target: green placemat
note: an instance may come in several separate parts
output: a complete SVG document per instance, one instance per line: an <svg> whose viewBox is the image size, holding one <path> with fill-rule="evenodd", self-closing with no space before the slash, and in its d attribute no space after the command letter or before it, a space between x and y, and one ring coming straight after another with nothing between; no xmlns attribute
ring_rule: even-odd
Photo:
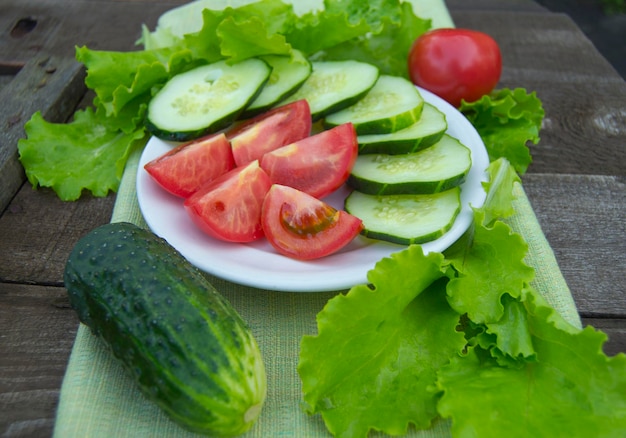
<svg viewBox="0 0 626 438"><path fill-rule="evenodd" d="M320 416L310 417L300 408L301 385L296 369L301 335L316 333L315 316L336 292L318 293L288 293L254 289L211 277L213 283L233 305L248 323L257 339L265 361L268 377L268 397L260 419L247 436L255 437L302 436L308 437L329 436ZM55 428L55 437L175 437L194 436L169 420L156 406L144 399L135 385L102 342L81 324L78 331L62 387ZM544 236L525 193L519 186L516 203L516 215L508 221L514 230L523 235L529 246L528 264L536 270L535 286L555 309L574 325L581 324L572 296L561 274L553 253ZM135 188L136 174L140 154L138 150L129 160L116 200L112 221L127 221L146 226L138 205ZM447 422L439 422L432 430L415 432L414 436L449 436L449 431Z"/></svg>

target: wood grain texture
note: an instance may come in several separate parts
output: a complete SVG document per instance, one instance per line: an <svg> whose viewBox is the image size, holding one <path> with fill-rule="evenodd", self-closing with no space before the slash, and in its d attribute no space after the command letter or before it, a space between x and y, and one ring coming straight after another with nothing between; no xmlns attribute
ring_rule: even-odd
<svg viewBox="0 0 626 438"><path fill-rule="evenodd" d="M0 89L0 128L0 188L0 211L4 210L25 179L24 169L19 161L17 145L19 140L25 137L24 125L35 112L39 111L45 119L51 122L64 122L72 115L77 104L85 92L84 79L85 75L84 68L73 59L46 55L38 55L28 62L16 75L10 84Z"/></svg>
<svg viewBox="0 0 626 438"><path fill-rule="evenodd" d="M600 54L570 18L562 14L531 13L501 14L496 12L470 11L463 12L453 11L452 15L457 25L483 30L493 36L501 47L503 58L503 72L499 87L525 88L529 91L535 91L543 103L546 114L539 144L532 148L534 161L528 172L546 173L613 175L626 175L626 83Z"/></svg>
<svg viewBox="0 0 626 438"><path fill-rule="evenodd" d="M446 0L445 2L449 10L456 15L460 15L466 11L495 11L518 12L548 12L546 8L533 1L525 0L474 0L470 1L466 0Z"/></svg>
<svg viewBox="0 0 626 438"><path fill-rule="evenodd" d="M78 321L74 311L70 308L65 289L58 287L45 287L0 283L0 385L0 437L43 437L51 435L61 384L78 325Z"/></svg>
<svg viewBox="0 0 626 438"><path fill-rule="evenodd" d="M626 270L626 186L625 177L592 175L568 175L528 174L523 177L523 185L544 233L554 252L563 274L570 288L580 314L584 317L624 317L626 313L626 291L624 277Z"/></svg>
<svg viewBox="0 0 626 438"><path fill-rule="evenodd" d="M23 186L0 219L0 228L2 235L0 242L0 280L6 282L51 285L60 285L66 260L71 250L80 237L98 226L109 222L115 198L113 195L103 198L97 198L87 195L74 202L66 202L59 200L55 193L48 189L34 190L28 182Z"/></svg>
<svg viewBox="0 0 626 438"><path fill-rule="evenodd" d="M160 2L156 1L149 2L125 1L73 1L51 0L22 0L18 1L3 2L0 18L0 28L9 30L8 34L0 34L0 63L26 64L30 59L42 53L74 58L76 46L85 46L97 50L129 51L138 49L135 43L141 35L142 23L153 29L159 16L167 10L187 2L182 0L176 0ZM30 17L37 21L36 26L29 32L17 38L10 36L10 31L20 19Z"/></svg>

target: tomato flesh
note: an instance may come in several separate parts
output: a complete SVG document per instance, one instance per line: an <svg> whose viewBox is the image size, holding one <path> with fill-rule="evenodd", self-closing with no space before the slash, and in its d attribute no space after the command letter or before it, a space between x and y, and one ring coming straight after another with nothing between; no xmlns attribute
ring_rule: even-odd
<svg viewBox="0 0 626 438"><path fill-rule="evenodd" d="M207 234L218 239L231 242L249 242L259 239L264 235L261 220L262 205L266 194L272 186L269 177L259 166L258 161L253 161L247 165L238 167L204 186L195 193L184 202L184 207L196 225Z"/></svg>
<svg viewBox="0 0 626 438"><path fill-rule="evenodd" d="M150 176L165 190L179 197L186 198L190 196L203 185L226 173L235 167L230 144L224 134L218 134L195 141L179 145L173 149L149 162L144 167Z"/></svg>
<svg viewBox="0 0 626 438"><path fill-rule="evenodd" d="M225 133L231 143L234 159L237 166L241 166L253 161L258 160L266 153L283 146L297 141L310 135L312 123L310 108L308 102L303 99L273 109L245 121Z"/></svg>
<svg viewBox="0 0 626 438"><path fill-rule="evenodd" d="M277 184L273 184L265 198L262 211L262 225L266 236L271 245L281 254L295 259L308 260L319 258L335 253L352 241L364 228L361 220L344 211L335 209L327 203L294 188Z"/></svg>
<svg viewBox="0 0 626 438"><path fill-rule="evenodd" d="M323 198L337 189L347 180L357 158L358 152L358 144L356 131L351 123L346 123L303 139L265 154L260 161L260 165L268 174L273 183L293 187L317 198Z"/></svg>
<svg viewBox="0 0 626 438"><path fill-rule="evenodd" d="M492 37L482 32L468 29L437 29L426 32L415 40L408 57L408 68L410 77L413 83L434 93L458 108L463 100L470 102L476 101L493 90L500 79L502 68L501 52L497 43Z"/></svg>

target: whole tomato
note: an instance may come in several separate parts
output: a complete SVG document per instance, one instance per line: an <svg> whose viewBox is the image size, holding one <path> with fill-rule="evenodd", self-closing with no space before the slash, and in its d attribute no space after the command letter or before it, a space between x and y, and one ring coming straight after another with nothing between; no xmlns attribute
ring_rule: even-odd
<svg viewBox="0 0 626 438"><path fill-rule="evenodd" d="M412 46L408 58L408 65L409 75L413 83L434 93L458 108L462 99L468 102L476 101L482 96L491 92L499 81L502 69L501 53L498 45L492 37L482 32L468 29L444 28L429 31L418 37Z"/></svg>

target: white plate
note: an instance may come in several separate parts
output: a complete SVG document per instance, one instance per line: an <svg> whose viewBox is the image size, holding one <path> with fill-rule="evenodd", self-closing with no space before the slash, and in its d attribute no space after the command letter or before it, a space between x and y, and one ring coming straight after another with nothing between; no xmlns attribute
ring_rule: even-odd
<svg viewBox="0 0 626 438"><path fill-rule="evenodd" d="M298 261L278 254L265 239L248 244L238 244L219 241L206 235L193 224L184 209L182 199L169 194L157 185L143 168L146 163L171 149L173 144L153 137L149 141L140 159L137 178L137 194L140 208L148 225L154 233L164 238L195 266L218 277L240 284L264 289L295 292L314 292L344 290L358 284L367 283L367 273L381 259L405 248L404 246L377 241L360 236L339 252L321 259L310 261ZM472 221L473 213L470 206L481 207L486 197L481 182L487 180L485 172L489 164L489 159L482 140L474 128L461 113L442 99L420 88L424 100L434 105L446 114L448 125L447 134L457 138L471 150L472 167L461 189L462 209L451 230L439 239L422 245L425 252L442 252L455 242L468 228ZM343 201L350 191L344 187L324 200L336 208L343 208Z"/></svg>

